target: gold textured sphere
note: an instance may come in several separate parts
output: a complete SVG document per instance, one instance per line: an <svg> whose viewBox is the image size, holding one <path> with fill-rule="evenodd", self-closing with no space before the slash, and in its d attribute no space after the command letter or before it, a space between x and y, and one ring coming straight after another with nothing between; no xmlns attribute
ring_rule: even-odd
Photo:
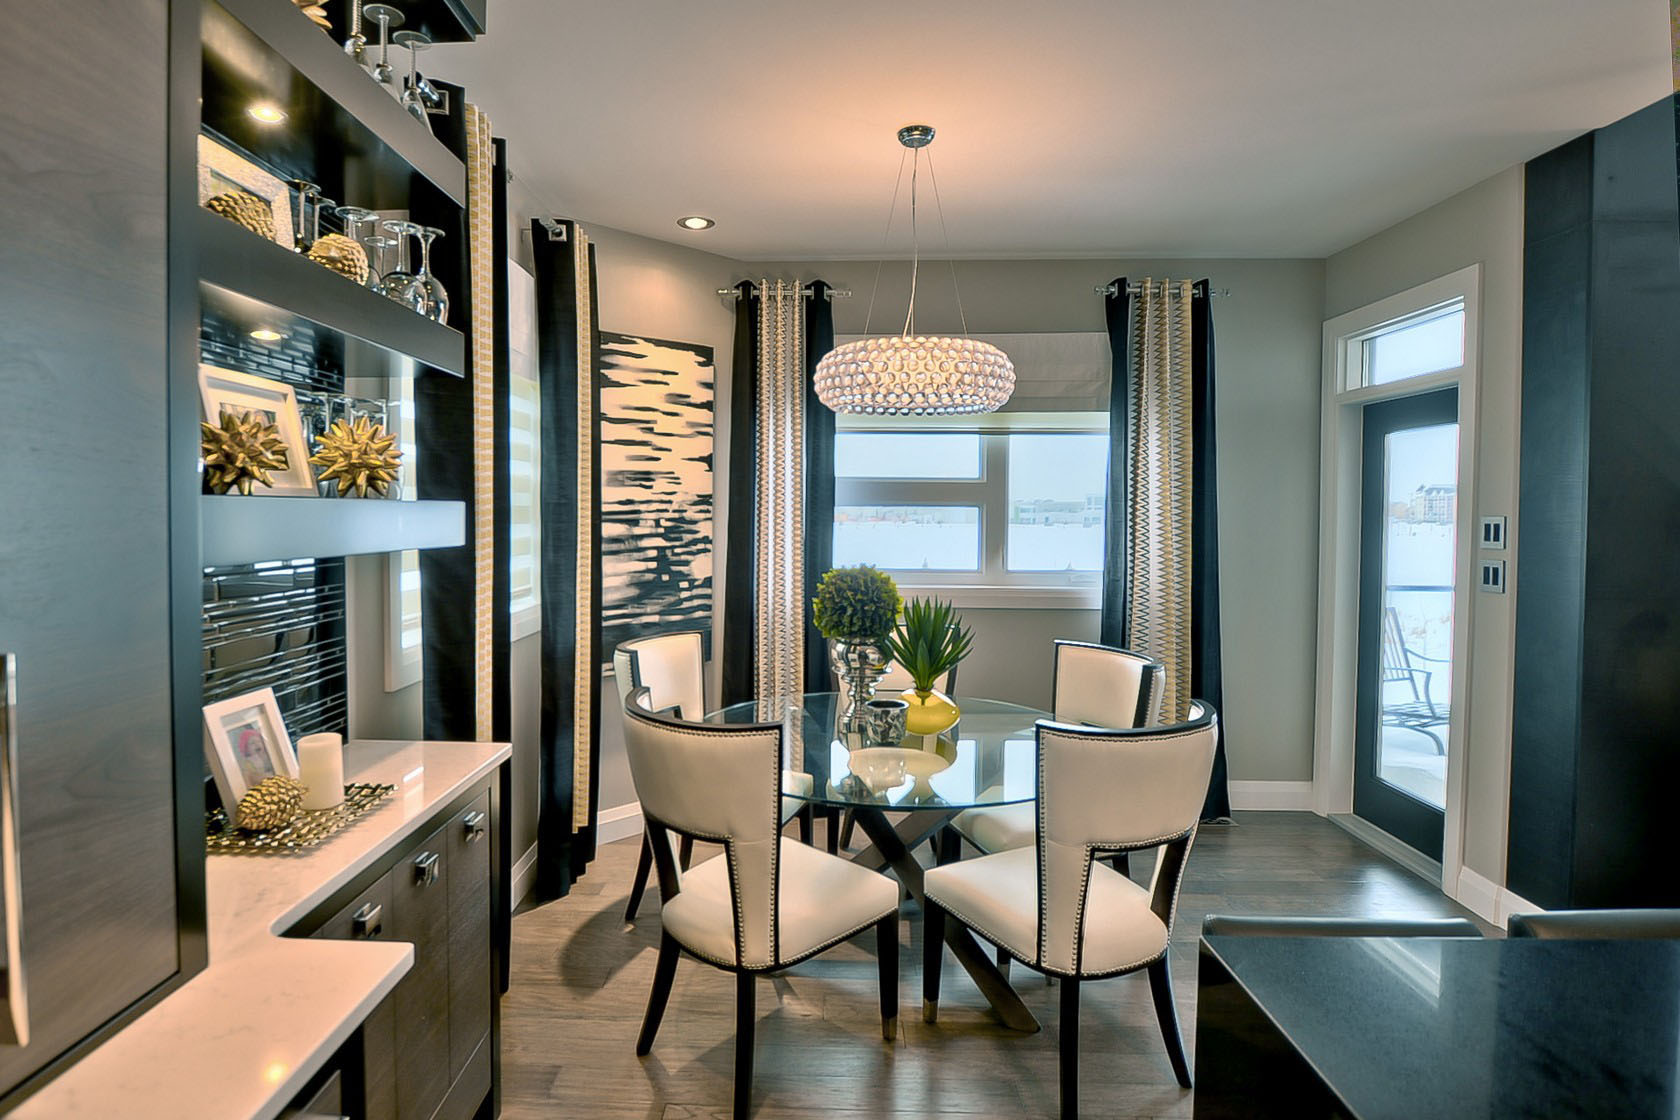
<svg viewBox="0 0 1680 1120"><path fill-rule="evenodd" d="M250 192L238 190L215 195L204 202L205 208L248 229L267 240L273 240L275 235L273 209L270 202Z"/></svg>
<svg viewBox="0 0 1680 1120"><path fill-rule="evenodd" d="M836 413L939 415L990 413L1010 400L1015 386L1014 368L1008 356L994 345L976 340L931 336L869 338L840 345L819 360L813 383L821 402Z"/></svg>
<svg viewBox="0 0 1680 1120"><path fill-rule="evenodd" d="M368 261L365 249L353 239L334 233L328 233L318 238L309 249L307 255L310 259L360 284L365 283L368 275Z"/></svg>

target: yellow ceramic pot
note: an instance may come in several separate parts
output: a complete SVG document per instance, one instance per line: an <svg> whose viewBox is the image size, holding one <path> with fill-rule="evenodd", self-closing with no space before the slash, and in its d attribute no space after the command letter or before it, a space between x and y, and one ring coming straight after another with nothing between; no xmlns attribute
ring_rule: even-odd
<svg viewBox="0 0 1680 1120"><path fill-rule="evenodd" d="M956 723L960 716L960 709L950 698L937 690L917 690L906 690L902 696L909 706L906 722L907 731L914 735L936 735L948 729Z"/></svg>

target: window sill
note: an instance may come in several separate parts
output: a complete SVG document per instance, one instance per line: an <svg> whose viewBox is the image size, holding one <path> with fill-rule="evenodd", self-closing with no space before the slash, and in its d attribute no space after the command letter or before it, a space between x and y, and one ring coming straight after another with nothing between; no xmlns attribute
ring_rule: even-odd
<svg viewBox="0 0 1680 1120"><path fill-rule="evenodd" d="M540 632L541 628L541 612L539 604L513 612L510 619L510 642L518 641Z"/></svg>
<svg viewBox="0 0 1680 1120"><path fill-rule="evenodd" d="M1040 587L997 585L960 585L910 584L900 580L899 587L904 598L933 597L950 600L957 608L986 609L1056 610L1101 610L1101 588L1097 586L1063 587Z"/></svg>

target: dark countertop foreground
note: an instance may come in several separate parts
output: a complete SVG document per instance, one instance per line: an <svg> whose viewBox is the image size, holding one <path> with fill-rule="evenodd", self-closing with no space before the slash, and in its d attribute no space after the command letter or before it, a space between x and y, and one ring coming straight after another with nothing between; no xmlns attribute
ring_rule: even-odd
<svg viewBox="0 0 1680 1120"><path fill-rule="evenodd" d="M1197 1115L1350 1115L1366 1120L1383 1118L1548 1117L1680 1118L1680 941L1613 942L1451 939L1210 937L1202 939L1202 1017L1198 1018ZM1275 1061L1291 1049L1305 1062ZM1244 1067L1249 1055L1266 1058Z"/></svg>

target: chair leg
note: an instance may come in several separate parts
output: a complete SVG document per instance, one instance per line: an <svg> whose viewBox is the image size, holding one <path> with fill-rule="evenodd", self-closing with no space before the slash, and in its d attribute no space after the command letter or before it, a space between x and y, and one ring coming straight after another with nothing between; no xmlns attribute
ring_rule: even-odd
<svg viewBox="0 0 1680 1120"><path fill-rule="evenodd" d="M653 984L636 1048L637 1056L645 1056L650 1052L672 990L677 962L679 957L678 944L670 934L664 933L661 939Z"/></svg>
<svg viewBox="0 0 1680 1120"><path fill-rule="evenodd" d="M1005 980L1008 980L1012 958L1008 952L1001 948L997 948L995 952L995 958L998 969L1002 974Z"/></svg>
<svg viewBox="0 0 1680 1120"><path fill-rule="evenodd" d="M939 998L944 946L945 912L930 900L923 900L923 960L924 994L923 1018L926 1023L936 1023Z"/></svg>
<svg viewBox="0 0 1680 1120"><path fill-rule="evenodd" d="M1112 868L1123 875L1130 877L1129 852L1119 852L1110 856L1107 861Z"/></svg>
<svg viewBox="0 0 1680 1120"><path fill-rule="evenodd" d="M1081 981L1077 978L1063 977L1060 1004L1060 1078L1061 1120L1078 1120L1079 1052L1079 1000Z"/></svg>
<svg viewBox="0 0 1680 1120"><path fill-rule="evenodd" d="M755 1012L755 973L742 971L737 973L735 1084L733 1115L736 1120L747 1120L751 1111L751 1095L753 1075Z"/></svg>
<svg viewBox="0 0 1680 1120"><path fill-rule="evenodd" d="M840 820L840 811L835 808L827 808L825 812L826 847L829 855L838 855L838 848Z"/></svg>
<svg viewBox="0 0 1680 1120"><path fill-rule="evenodd" d="M880 998L883 1039L888 1042L896 1040L899 997L899 928L897 911L878 921L876 929L879 970Z"/></svg>
<svg viewBox="0 0 1680 1120"><path fill-rule="evenodd" d="M631 891L624 918L625 922L632 922L635 918L651 872L653 857L650 841L645 831Z"/></svg>
<svg viewBox="0 0 1680 1120"><path fill-rule="evenodd" d="M936 863L940 866L959 861L961 853L961 837L954 829L947 827L940 830L935 848L936 858Z"/></svg>
<svg viewBox="0 0 1680 1120"><path fill-rule="evenodd" d="M1169 961L1166 955L1147 969L1157 1016L1165 1045L1179 1084L1186 1089L1192 1088L1192 1081L1182 1041L1171 985Z"/></svg>
<svg viewBox="0 0 1680 1120"><path fill-rule="evenodd" d="M814 826L813 807L807 803L800 808L797 815L800 839L803 844L811 847L814 843Z"/></svg>
<svg viewBox="0 0 1680 1120"><path fill-rule="evenodd" d="M685 836L681 840L679 852L679 860L681 869L685 871L689 869L693 852L694 842L693 837Z"/></svg>
<svg viewBox="0 0 1680 1120"><path fill-rule="evenodd" d="M839 841L841 849L850 848L855 821L854 810L846 809L843 814L843 821Z"/></svg>

